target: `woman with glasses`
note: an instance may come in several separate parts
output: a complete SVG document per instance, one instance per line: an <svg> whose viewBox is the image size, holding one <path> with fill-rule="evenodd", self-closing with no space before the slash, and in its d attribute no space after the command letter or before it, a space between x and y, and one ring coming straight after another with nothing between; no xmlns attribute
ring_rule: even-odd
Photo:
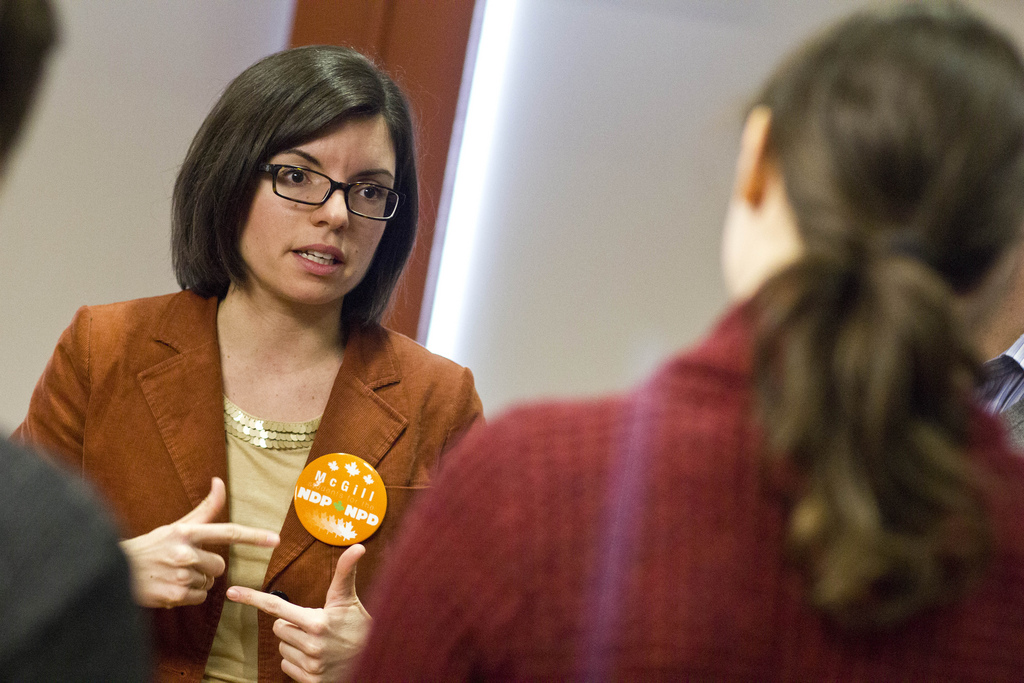
<svg viewBox="0 0 1024 683"><path fill-rule="evenodd" d="M338 680L361 642L369 618L356 596L369 585L413 494L428 485L442 453L482 414L471 373L381 326L380 321L414 242L417 217L417 185L412 128L406 100L395 84L359 53L341 47L309 47L272 54L231 82L192 142L174 187L172 245L174 269L183 291L165 296L81 309L63 335L33 395L28 416L15 435L58 454L105 494L122 524L138 602L152 610L159 680ZM332 452L352 453L377 468L387 487L388 508L377 532L367 540L357 579L352 576L364 546L344 549L315 540L303 527L291 503L297 477L307 462Z"/></svg>
<svg viewBox="0 0 1024 683"><path fill-rule="evenodd" d="M1012 268L1024 221L1024 67L1012 40L952 3L908 3L855 15L795 52L771 76L747 115L724 233L724 271L734 304L698 346L672 360L635 391L601 400L520 408L466 437L409 521L381 585L381 605L361 665L358 680L1017 681L1024 670L1024 459L1008 449L1001 424L973 401L980 365L971 334ZM486 481L488 497L473 495Z"/></svg>

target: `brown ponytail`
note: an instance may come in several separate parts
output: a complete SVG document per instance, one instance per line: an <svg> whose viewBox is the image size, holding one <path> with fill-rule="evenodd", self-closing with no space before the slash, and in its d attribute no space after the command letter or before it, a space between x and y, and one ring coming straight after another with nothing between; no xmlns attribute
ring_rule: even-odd
<svg viewBox="0 0 1024 683"><path fill-rule="evenodd" d="M990 541L980 477L966 456L969 411L979 367L953 301L976 288L1017 237L1024 217L1024 68L1010 41L959 7L914 4L893 12L856 15L802 50L773 76L757 102L771 109L770 151L781 169L807 253L800 261L770 280L755 296L758 324L755 358L757 403L769 452L792 463L802 475L790 518L789 542L808 574L810 602L838 621L852 625L887 625L960 594L985 567Z"/></svg>

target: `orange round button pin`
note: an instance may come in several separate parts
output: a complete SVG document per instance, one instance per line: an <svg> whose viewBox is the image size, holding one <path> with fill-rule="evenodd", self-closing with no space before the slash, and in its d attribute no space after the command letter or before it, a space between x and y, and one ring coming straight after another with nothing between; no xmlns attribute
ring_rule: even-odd
<svg viewBox="0 0 1024 683"><path fill-rule="evenodd" d="M344 453L323 455L307 465L297 479L293 501L298 518L309 533L317 539L331 545L346 546L361 542L378 530L387 509L387 493L381 477L373 467L359 457Z"/></svg>

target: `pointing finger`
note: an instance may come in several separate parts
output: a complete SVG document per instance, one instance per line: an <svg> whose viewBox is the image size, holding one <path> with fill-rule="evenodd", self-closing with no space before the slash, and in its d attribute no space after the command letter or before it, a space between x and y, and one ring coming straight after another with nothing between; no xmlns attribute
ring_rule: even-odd
<svg viewBox="0 0 1024 683"><path fill-rule="evenodd" d="M190 541L196 544L233 544L238 543L266 547L276 547L280 541L278 534L267 530L231 523L207 523L193 525L189 527L186 533Z"/></svg>
<svg viewBox="0 0 1024 683"><path fill-rule="evenodd" d="M309 628L312 624L307 612L315 611L295 605L269 593L238 586L231 586L227 591L226 597L234 602L252 606L267 614L290 622L303 629Z"/></svg>

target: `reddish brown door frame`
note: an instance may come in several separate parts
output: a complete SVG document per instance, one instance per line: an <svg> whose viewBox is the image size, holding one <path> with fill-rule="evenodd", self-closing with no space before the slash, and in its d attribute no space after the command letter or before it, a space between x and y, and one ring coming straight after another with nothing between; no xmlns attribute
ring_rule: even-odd
<svg viewBox="0 0 1024 683"><path fill-rule="evenodd" d="M370 56L395 79L409 96L417 120L420 203L419 235L401 284L394 298L387 323L392 329L422 341L426 333L425 323L420 330L421 311L429 273L439 205L442 197L446 170L476 0L297 0L290 45L331 44L348 45Z"/></svg>

